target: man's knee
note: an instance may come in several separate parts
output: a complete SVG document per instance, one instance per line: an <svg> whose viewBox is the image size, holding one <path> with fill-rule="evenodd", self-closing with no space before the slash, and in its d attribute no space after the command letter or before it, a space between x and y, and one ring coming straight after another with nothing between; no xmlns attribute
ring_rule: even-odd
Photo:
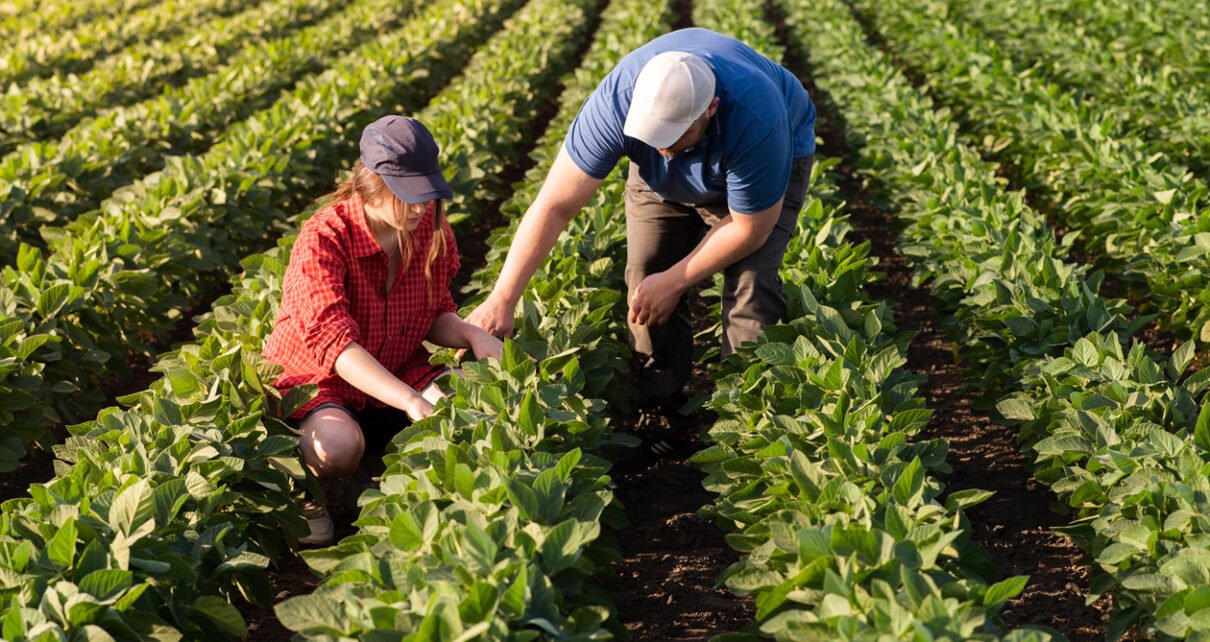
<svg viewBox="0 0 1210 642"><path fill-rule="evenodd" d="M365 440L359 425L354 418L344 411L334 408L323 408L309 416L304 422L300 430L300 442L305 462L316 476L322 478L343 477L354 473L365 451Z"/></svg>

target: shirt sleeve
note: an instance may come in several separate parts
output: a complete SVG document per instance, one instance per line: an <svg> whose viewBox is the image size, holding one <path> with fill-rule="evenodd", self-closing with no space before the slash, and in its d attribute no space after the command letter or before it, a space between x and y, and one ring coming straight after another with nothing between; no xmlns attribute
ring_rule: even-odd
<svg viewBox="0 0 1210 642"><path fill-rule="evenodd" d="M451 231L447 233L447 256L445 263L447 273L444 287L436 295L436 311L434 319L447 312L456 313L458 308L452 296L451 287L455 276L460 268L460 258L455 240Z"/></svg>
<svg viewBox="0 0 1210 642"><path fill-rule="evenodd" d="M580 169L595 179L603 179L607 177L625 152L624 122L629 105L628 97L616 92L613 78L609 75L586 100L569 129L564 145L570 157Z"/></svg>
<svg viewBox="0 0 1210 642"><path fill-rule="evenodd" d="M753 214L767 209L777 203L784 195L789 183L792 161L792 143L787 120L783 117L766 126L755 120L737 140L736 150L728 164L726 177L728 206L732 211L743 214Z"/></svg>
<svg viewBox="0 0 1210 642"><path fill-rule="evenodd" d="M345 285L347 267L343 253L336 241L314 230L308 230L300 238L291 257L291 267L297 266L294 279L287 279L292 287L284 295L294 299L297 320L302 327L304 346L326 374L332 373L338 356L349 344L360 340L360 329L349 312L349 301Z"/></svg>

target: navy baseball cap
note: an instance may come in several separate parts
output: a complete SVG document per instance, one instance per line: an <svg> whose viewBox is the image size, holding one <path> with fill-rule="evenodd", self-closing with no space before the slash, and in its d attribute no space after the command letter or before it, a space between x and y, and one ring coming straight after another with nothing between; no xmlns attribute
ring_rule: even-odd
<svg viewBox="0 0 1210 642"><path fill-rule="evenodd" d="M382 177L395 196L407 203L421 203L435 199L452 199L452 193L441 172L438 162L439 148L428 129L415 119L397 115L391 115L380 118L366 127L360 141L360 159L364 165Z"/></svg>

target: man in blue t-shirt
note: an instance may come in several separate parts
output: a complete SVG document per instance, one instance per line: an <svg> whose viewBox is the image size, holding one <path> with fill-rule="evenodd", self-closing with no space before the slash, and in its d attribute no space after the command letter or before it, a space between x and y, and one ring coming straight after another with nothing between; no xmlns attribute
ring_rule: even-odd
<svg viewBox="0 0 1210 642"><path fill-rule="evenodd" d="M669 411L680 405L692 365L692 321L683 294L696 283L723 271L723 354L754 338L766 324L779 322L786 312L778 271L804 199L814 151L815 109L801 83L788 71L737 40L703 29L685 29L657 38L626 56L587 99L572 126L539 194L523 218L492 294L467 319L497 334L512 332L515 307L532 275L548 255L558 236L624 155L631 160L625 195L628 250L626 273L630 305L629 321L635 349L646 359L639 379L643 401Z"/></svg>

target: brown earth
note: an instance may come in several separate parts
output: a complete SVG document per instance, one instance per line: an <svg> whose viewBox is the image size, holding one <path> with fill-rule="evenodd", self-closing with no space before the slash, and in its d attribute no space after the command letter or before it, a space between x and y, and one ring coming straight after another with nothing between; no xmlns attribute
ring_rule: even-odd
<svg viewBox="0 0 1210 642"><path fill-rule="evenodd" d="M740 558L725 542L723 530L697 513L700 508L712 502L715 496L702 487L703 473L686 461L690 455L706 446L697 436L676 452L648 466L622 461L612 474L617 484L616 495L624 507L631 526L619 535L623 561L615 566L616 576L602 581L633 641L706 640L715 635L739 631L752 622L754 611L752 600L735 596L727 588L715 586L725 569ZM698 362L686 391L691 397L712 394L713 388L706 364ZM709 324L708 301L700 296L699 287L688 294L698 330ZM693 26L690 0L676 0L674 30ZM706 411L695 413L693 432L699 435L710 427L714 418ZM622 429L634 433L637 416L622 417Z"/></svg>
<svg viewBox="0 0 1210 642"><path fill-rule="evenodd" d="M873 298L892 302L897 327L917 334L909 345L907 369L928 377L921 391L934 415L921 437L948 440L950 473L939 477L949 492L975 487L996 492L990 500L969 510L973 539L989 550L996 566L1005 576L1028 575L1031 579L1022 594L1009 602L999 614L1008 627L1042 626L1055 628L1073 642L1105 640L1105 621L1112 607L1107 597L1090 606L1084 604L1089 584L1087 569L1080 565L1084 554L1068 539L1052 530L1070 522L1068 517L1050 510L1056 498L1031 476L1027 459L1018 446L1016 435L1010 428L993 422L977 405L978 397L968 389L954 346L942 336L927 288L911 287L912 271L896 248L899 227L872 203L856 167L855 152L844 139L844 119L834 110L825 92L814 85L807 62L792 51L788 65L803 81L820 111L816 131L821 140L820 154L839 158L839 187L859 240L869 241L884 278L868 288Z"/></svg>
<svg viewBox="0 0 1210 642"><path fill-rule="evenodd" d="M700 437L713 424L714 416L704 409L692 415L692 439L672 454L651 463L636 452L634 460L622 460L612 473L617 485L615 492L632 524L619 536L623 561L615 567L616 576L602 582L618 610L621 619L634 641L706 640L715 635L739 631L752 622L754 611L752 599L739 597L717 584L723 572L741 556L724 541L724 533L715 523L699 515L697 511L716 497L702 487L703 473L687 461L688 457L707 446ZM690 397L708 396L714 392L707 364L697 362L686 391ZM699 333L709 322L708 303L697 288L688 294ZM641 436L635 414L622 418L622 430ZM697 341L699 349L710 339Z"/></svg>
<svg viewBox="0 0 1210 642"><path fill-rule="evenodd" d="M893 302L897 327L917 333L909 345L908 368L929 378L921 391L934 415L922 438L942 438L949 441L951 473L940 477L950 492L974 487L996 492L992 499L968 511L974 539L990 551L996 567L1006 576L1027 575L1031 578L1024 592L1007 604L1000 614L1009 627L1038 625L1056 628L1073 642L1089 642L1105 639L1104 622L1111 608L1107 598L1087 607L1083 602L1088 588L1088 572L1081 564L1083 554L1071 541L1051 529L1068 524L1070 518L1049 510L1055 499L1046 487L1033 480L1012 429L996 423L976 407L978 396L967 388L961 364L955 360L955 347L941 335L927 288L911 287L911 270L895 247L898 229L871 201L855 171L853 155L839 131L840 122L834 115L823 116L816 130L824 141L820 152L841 158L839 186L860 239L869 241L885 278L868 288L874 298ZM817 88L809 87L817 105L828 102Z"/></svg>

